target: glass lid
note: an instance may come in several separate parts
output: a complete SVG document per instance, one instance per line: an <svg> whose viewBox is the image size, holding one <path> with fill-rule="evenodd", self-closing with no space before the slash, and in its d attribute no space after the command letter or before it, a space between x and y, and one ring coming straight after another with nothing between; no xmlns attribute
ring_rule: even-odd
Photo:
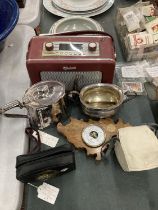
<svg viewBox="0 0 158 210"><path fill-rule="evenodd" d="M23 104L27 106L34 106L36 107L47 106L57 102L65 95L65 88L64 84L61 83L57 81L43 81L38 83L37 83L29 88L25 93L24 97L23 98Z"/></svg>

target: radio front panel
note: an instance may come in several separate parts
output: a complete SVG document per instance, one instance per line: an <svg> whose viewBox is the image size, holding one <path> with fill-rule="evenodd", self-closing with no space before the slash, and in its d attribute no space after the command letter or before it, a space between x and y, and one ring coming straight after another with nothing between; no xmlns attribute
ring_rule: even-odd
<svg viewBox="0 0 158 210"><path fill-rule="evenodd" d="M57 56L55 57L62 56L68 57L71 56L99 56L100 54L99 47L99 43L97 42L90 42L92 43L84 42L45 42L43 45L42 57L43 56Z"/></svg>

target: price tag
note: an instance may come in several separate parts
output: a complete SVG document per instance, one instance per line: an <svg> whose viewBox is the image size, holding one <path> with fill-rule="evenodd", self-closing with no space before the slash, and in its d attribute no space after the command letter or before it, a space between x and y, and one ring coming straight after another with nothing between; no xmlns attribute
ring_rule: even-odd
<svg viewBox="0 0 158 210"><path fill-rule="evenodd" d="M140 28L139 20L135 13L133 11L129 11L131 12L128 12L125 14L123 16L124 19L129 32L135 31L136 30Z"/></svg>
<svg viewBox="0 0 158 210"><path fill-rule="evenodd" d="M156 67L146 68L147 75L150 77L155 78L153 77L158 77L158 66L154 66Z"/></svg>
<svg viewBox="0 0 158 210"><path fill-rule="evenodd" d="M153 4L149 4L151 5L143 6L142 9L142 14L145 16L155 16L155 9Z"/></svg>
<svg viewBox="0 0 158 210"><path fill-rule="evenodd" d="M38 194L38 198L39 198L51 204L55 204L55 202L57 198L59 192L59 188L57 188L53 186L46 183L44 183L38 187L37 190Z"/></svg>
<svg viewBox="0 0 158 210"><path fill-rule="evenodd" d="M41 131L39 131L40 137L41 137L41 141L42 143L47 145L51 147L55 147L58 142L59 139L58 138L54 136Z"/></svg>
<svg viewBox="0 0 158 210"><path fill-rule="evenodd" d="M41 139L41 143L45 144L46 145L51 147L55 147L57 144L59 139L56 137L52 135L46 133L42 131L39 131L39 134ZM37 138L37 136L35 132L32 134L36 137L34 138Z"/></svg>
<svg viewBox="0 0 158 210"><path fill-rule="evenodd" d="M144 77L144 72L142 67L140 66L134 65L132 66L124 66L121 68L122 76L122 77L127 78L137 78Z"/></svg>

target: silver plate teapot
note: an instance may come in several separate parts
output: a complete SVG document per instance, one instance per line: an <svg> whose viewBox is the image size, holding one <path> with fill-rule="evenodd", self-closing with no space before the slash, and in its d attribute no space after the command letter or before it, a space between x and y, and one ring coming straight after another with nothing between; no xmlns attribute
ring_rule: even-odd
<svg viewBox="0 0 158 210"><path fill-rule="evenodd" d="M65 91L65 86L61 82L55 81L42 81L35 84L28 89L26 91L23 98L22 97L22 102L16 100L9 103L0 108L0 114L4 114L5 115L7 111L16 107L22 108L26 108L28 113L27 116L30 120L30 124L37 127L41 129L48 127L52 122L58 122L59 120L59 115L65 114L65 105L64 101Z"/></svg>

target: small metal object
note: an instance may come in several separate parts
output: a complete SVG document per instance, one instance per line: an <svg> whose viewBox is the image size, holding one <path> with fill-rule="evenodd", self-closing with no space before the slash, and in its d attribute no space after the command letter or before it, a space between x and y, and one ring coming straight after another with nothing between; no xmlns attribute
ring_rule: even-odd
<svg viewBox="0 0 158 210"><path fill-rule="evenodd" d="M82 138L85 144L86 144L91 147L98 147L102 145L104 143L105 139L106 136L104 131L101 127L94 125L91 125L87 126L87 127L83 129L82 134Z"/></svg>

